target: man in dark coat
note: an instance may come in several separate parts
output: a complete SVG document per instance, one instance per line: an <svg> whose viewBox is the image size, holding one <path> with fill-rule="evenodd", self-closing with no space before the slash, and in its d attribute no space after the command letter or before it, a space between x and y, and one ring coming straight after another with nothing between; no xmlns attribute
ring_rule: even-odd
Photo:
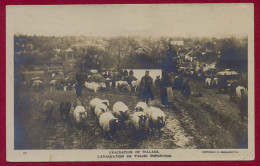
<svg viewBox="0 0 260 166"><path fill-rule="evenodd" d="M169 46L168 50L166 54L166 56L163 62L163 64L162 71L165 72L170 73L172 72L176 74L178 72L177 61L177 52L176 52L171 44L169 44Z"/></svg>
<svg viewBox="0 0 260 166"><path fill-rule="evenodd" d="M166 56L163 62L162 71L162 87L161 100L161 104L165 105L166 108L170 107L172 105L172 101L168 101L167 88L171 87L172 86L169 74L170 73L176 74L178 72L177 61L177 52L176 52L171 44L169 44L169 47L167 51Z"/></svg>
<svg viewBox="0 0 260 166"><path fill-rule="evenodd" d="M146 102L148 104L149 99L150 99L154 100L154 96L152 91L153 89L153 80L149 75L149 71L146 71L144 78L143 76L140 82L139 98Z"/></svg>
<svg viewBox="0 0 260 166"><path fill-rule="evenodd" d="M83 74L79 71L77 72L75 78L76 76L76 82L75 86L76 92L77 97L80 98L82 96L82 92L85 81Z"/></svg>

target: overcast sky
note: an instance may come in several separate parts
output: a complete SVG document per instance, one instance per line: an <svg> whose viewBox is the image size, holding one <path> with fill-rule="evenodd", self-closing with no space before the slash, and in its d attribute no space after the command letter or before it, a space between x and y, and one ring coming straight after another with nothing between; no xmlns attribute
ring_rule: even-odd
<svg viewBox="0 0 260 166"><path fill-rule="evenodd" d="M205 4L207 5L193 4L188 5L180 4L164 5L84 5L50 6L7 6L7 17L8 27L15 33L34 35L53 35L57 36L78 35L105 36L130 35L152 36L154 37L163 36L200 37L204 36L211 37L222 37L228 35L244 36L248 33L250 25L253 25L253 5L247 4Z"/></svg>

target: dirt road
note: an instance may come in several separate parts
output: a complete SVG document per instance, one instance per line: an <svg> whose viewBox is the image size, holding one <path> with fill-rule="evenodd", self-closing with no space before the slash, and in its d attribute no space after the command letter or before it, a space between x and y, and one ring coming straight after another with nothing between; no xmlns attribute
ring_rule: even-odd
<svg viewBox="0 0 260 166"><path fill-rule="evenodd" d="M184 149L207 148L242 148L248 146L243 143L247 142L247 126L240 122L236 122L238 117L237 113L238 109L234 105L236 104L228 102L227 94L219 94L211 90L203 90L204 97L193 97L188 101L180 96L180 91L174 91L175 100L173 109L163 109L158 98L153 103L153 105L162 108L167 117L166 125L163 129L163 134L159 139L158 134L152 135L148 133L146 138L142 140L136 140L130 125L126 125L126 129L121 129L116 132L115 139L111 140L105 139L102 133L97 121L88 109L88 118L85 129L79 129L74 123L72 117L66 122L60 120L59 109L59 103L63 100L68 100L72 101L76 98L74 90L65 92L61 91L52 92L48 91L42 93L36 93L28 91L20 95L15 114L15 149L136 149L140 148L145 149L173 149L180 148ZM97 93L85 91L83 93L84 103L87 105L92 98L97 97L110 100L110 109L116 101L121 101L128 105L129 109L133 110L138 101L136 94L115 94L108 92ZM51 99L55 101L55 108L52 122L48 123L44 122L44 116L41 111L42 102L47 99ZM221 118L230 118L232 114L232 122L223 123ZM231 107L235 108L234 113L228 112ZM224 101L223 105L214 103ZM238 130L243 132L237 133ZM215 98L221 98L218 100Z"/></svg>

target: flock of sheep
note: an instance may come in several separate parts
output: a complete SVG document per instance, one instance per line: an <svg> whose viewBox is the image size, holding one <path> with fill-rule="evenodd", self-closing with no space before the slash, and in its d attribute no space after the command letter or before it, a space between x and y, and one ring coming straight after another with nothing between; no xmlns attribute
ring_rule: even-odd
<svg viewBox="0 0 260 166"><path fill-rule="evenodd" d="M237 85L232 84L228 83L226 88L228 89L230 94L230 98L231 98L237 101L238 102L240 101L242 97L242 93L246 95L248 94L248 92L246 88L242 86L237 84ZM220 86L218 80L218 78L206 78L205 81L205 87L209 89L210 88L215 88L219 86ZM219 90L222 90L223 87L219 87Z"/></svg>
<svg viewBox="0 0 260 166"><path fill-rule="evenodd" d="M144 102L138 102L135 107L134 112L130 111L127 105L120 101L114 103L112 110L109 109L109 100L104 100L97 98L93 98L89 103L88 107L84 106L81 100L77 99L77 101L73 102L68 101L64 101L60 103L60 118L63 120L69 120L69 114L72 113L73 118L77 126L81 128L85 126L88 120L88 116L90 112L92 113L101 128L104 135L107 139L112 138L117 130L125 127L127 119L132 128L135 134L136 138L142 138L146 132L152 132L154 135L154 129L158 129L159 138L161 135L161 128L165 126L166 118L164 112L160 109L153 106L149 106ZM52 115L54 108L54 101L50 100L44 101L43 111L46 115L46 121L51 121Z"/></svg>
<svg viewBox="0 0 260 166"><path fill-rule="evenodd" d="M130 84L129 85L127 81L119 80L121 81L115 81L114 89L118 91L123 91L132 92L136 92L139 85L139 81L137 81L135 80L130 82ZM86 80L84 85L86 88L87 89L96 93L97 92L108 88L113 87L112 84L112 82L108 82L110 83L106 85L105 83L101 82L97 83L99 82L88 82Z"/></svg>

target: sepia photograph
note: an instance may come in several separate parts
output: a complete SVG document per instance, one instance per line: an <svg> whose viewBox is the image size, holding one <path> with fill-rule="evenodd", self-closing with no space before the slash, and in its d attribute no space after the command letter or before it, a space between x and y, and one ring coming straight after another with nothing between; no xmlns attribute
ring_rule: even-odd
<svg viewBox="0 0 260 166"><path fill-rule="evenodd" d="M7 161L157 161L254 160L254 5L244 4L154 4L132 5L22 5L6 6L7 38L6 73L7 89Z"/></svg>

